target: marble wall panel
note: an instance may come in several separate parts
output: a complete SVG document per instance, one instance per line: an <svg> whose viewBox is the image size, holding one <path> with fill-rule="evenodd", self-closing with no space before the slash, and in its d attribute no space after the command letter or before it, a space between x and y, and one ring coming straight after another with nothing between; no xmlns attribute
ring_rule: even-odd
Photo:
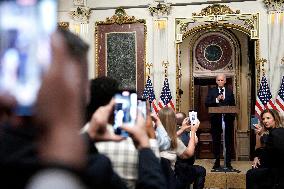
<svg viewBox="0 0 284 189"><path fill-rule="evenodd" d="M144 69L145 61L145 28L144 23L133 23L129 24L101 24L97 26L96 33L96 76L103 76L105 75L113 77L122 83L123 87L124 86L132 87L134 85L138 93L138 95L142 95L144 87L145 73L145 67Z"/></svg>
<svg viewBox="0 0 284 189"><path fill-rule="evenodd" d="M107 62L106 70L108 76L117 79L120 83L122 88L126 87L127 88L136 88L136 43L135 39L136 37L135 32L128 32L124 33L109 33L106 38Z"/></svg>

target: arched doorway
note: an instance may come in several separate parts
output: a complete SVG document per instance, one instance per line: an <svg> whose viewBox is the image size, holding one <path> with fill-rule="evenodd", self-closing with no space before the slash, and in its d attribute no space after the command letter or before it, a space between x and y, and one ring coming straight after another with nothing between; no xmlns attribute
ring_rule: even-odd
<svg viewBox="0 0 284 189"><path fill-rule="evenodd" d="M219 73L224 73L229 77L228 82L231 86L235 94L237 107L241 110L237 117L235 125L235 134L234 138L235 144L235 153L237 159L248 159L250 154L249 125L250 116L253 110L251 102L254 101L255 91L254 87L257 76L255 62L258 57L258 42L251 39L251 34L250 30L237 25L232 25L216 21L215 23L210 25L206 24L193 27L188 26L189 30L183 32L182 42L177 45L177 68L179 72L177 75L177 89L178 93L177 104L178 110L185 112L189 110L194 109L198 111L199 117L201 123L199 135L199 145L197 154L199 158L213 158L211 150L211 138L208 111L205 107L204 102L209 88L215 85L215 76Z"/></svg>

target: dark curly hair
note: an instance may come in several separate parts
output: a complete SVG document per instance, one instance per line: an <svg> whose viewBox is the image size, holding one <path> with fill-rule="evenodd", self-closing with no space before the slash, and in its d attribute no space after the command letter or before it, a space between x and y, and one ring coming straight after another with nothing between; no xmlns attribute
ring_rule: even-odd
<svg viewBox="0 0 284 189"><path fill-rule="evenodd" d="M91 118L93 113L101 106L103 106L109 103L113 96L117 93L119 89L119 85L118 81L112 78L104 76L90 80L90 101L87 107L86 117L86 121L89 121Z"/></svg>

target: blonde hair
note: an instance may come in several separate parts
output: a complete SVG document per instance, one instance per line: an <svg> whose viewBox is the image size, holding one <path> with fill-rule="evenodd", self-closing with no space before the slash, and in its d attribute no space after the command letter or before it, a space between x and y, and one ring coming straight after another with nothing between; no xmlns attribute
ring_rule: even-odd
<svg viewBox="0 0 284 189"><path fill-rule="evenodd" d="M175 113L172 108L167 107L163 107L158 113L159 118L161 121L171 140L171 148L174 149L177 147L177 139L176 130L177 122Z"/></svg>

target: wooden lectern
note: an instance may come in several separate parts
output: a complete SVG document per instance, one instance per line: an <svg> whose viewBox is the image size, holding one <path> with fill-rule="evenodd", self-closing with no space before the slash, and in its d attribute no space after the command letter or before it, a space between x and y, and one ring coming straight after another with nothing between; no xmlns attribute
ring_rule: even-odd
<svg viewBox="0 0 284 189"><path fill-rule="evenodd" d="M208 112L212 114L216 113L220 114L235 113L239 113L239 111L237 107L235 106L220 106L216 107L210 107L208 108ZM224 167L218 170L212 170L212 172L240 172L239 170L233 169L227 169L226 164L226 157L225 138L225 128L223 128L223 149L224 163Z"/></svg>
<svg viewBox="0 0 284 189"><path fill-rule="evenodd" d="M235 106L220 106L218 107L209 107L208 110L209 113L219 113L223 114L230 113L239 113L239 111L237 107Z"/></svg>

